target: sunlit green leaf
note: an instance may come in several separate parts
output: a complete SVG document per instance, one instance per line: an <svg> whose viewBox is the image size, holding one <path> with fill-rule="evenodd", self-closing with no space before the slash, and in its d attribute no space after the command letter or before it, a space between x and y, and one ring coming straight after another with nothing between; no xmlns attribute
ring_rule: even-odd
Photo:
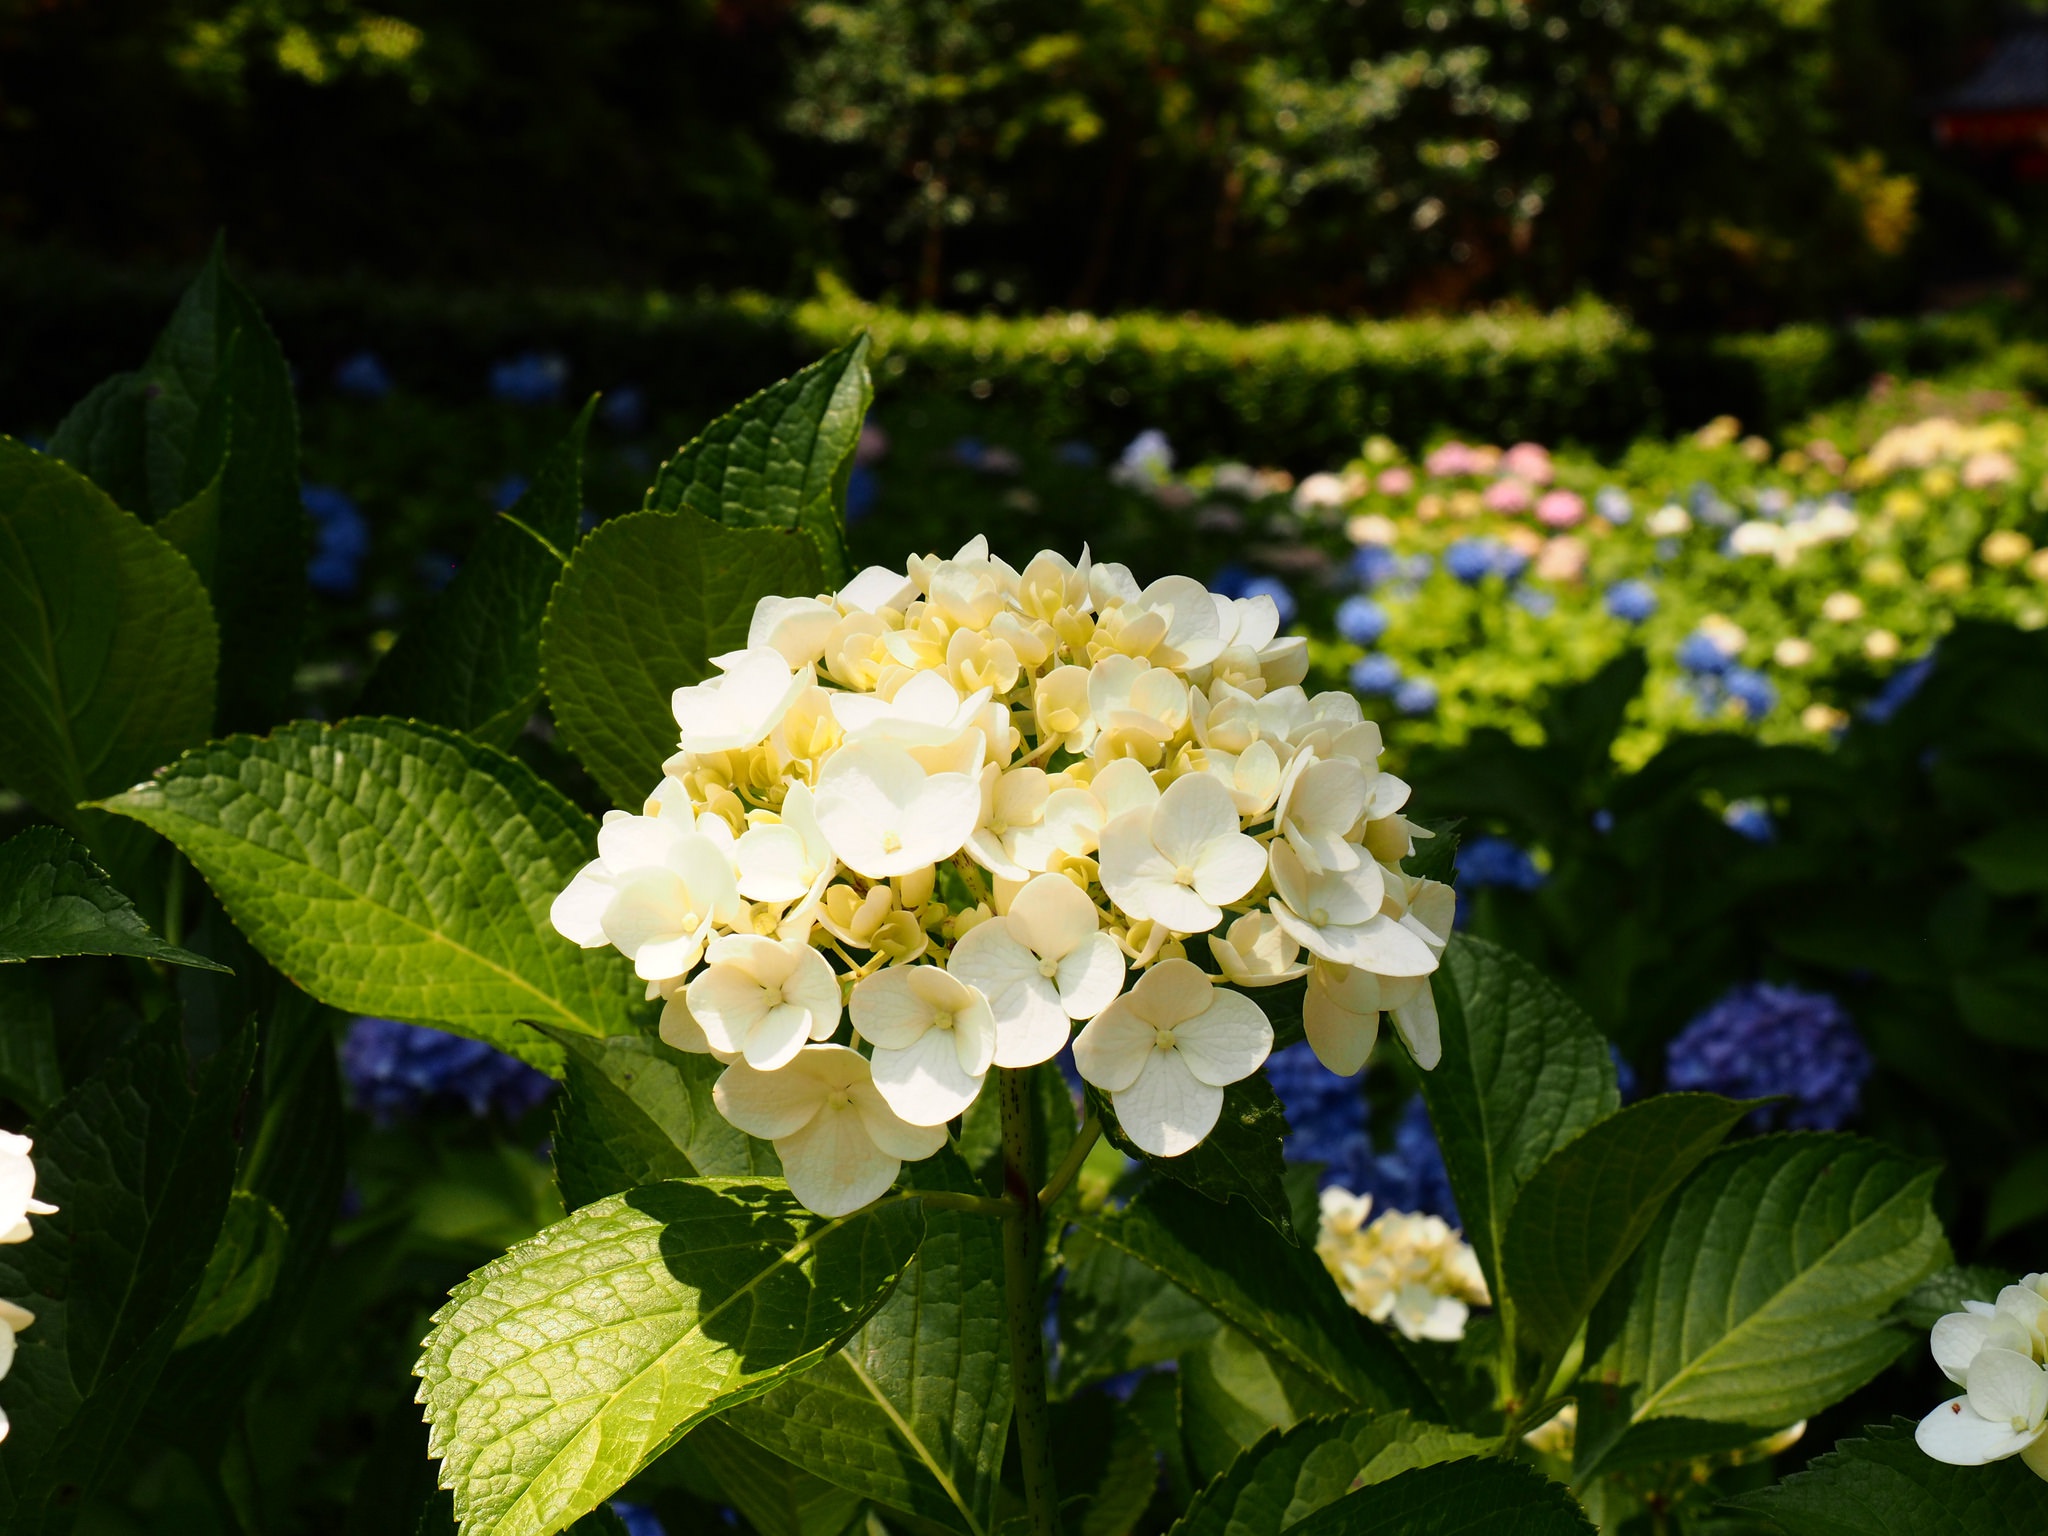
<svg viewBox="0 0 2048 1536"><path fill-rule="evenodd" d="M1953 1466L1928 1456L1914 1444L1912 1421L1897 1418L1891 1424L1868 1427L1865 1438L1846 1439L1783 1482L1738 1497L1732 1502L1768 1517L1787 1536L2034 1536L2048 1529L2048 1484L2015 1457L1985 1466Z"/></svg>
<svg viewBox="0 0 2048 1536"><path fill-rule="evenodd" d="M75 955L127 955L217 971L229 968L160 939L145 924L130 901L116 890L83 846L55 827L33 827L0 844L0 963Z"/></svg>

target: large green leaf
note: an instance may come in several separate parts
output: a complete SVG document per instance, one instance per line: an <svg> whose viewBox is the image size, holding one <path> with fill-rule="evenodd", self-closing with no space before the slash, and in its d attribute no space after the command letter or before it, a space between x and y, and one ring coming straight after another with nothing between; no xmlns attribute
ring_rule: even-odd
<svg viewBox="0 0 2048 1536"><path fill-rule="evenodd" d="M578 537L582 505L582 460L588 425L597 403L594 396L577 418L567 438L552 451L515 507L486 526L452 583L420 619L407 627L373 673L360 705L365 712L413 717L456 728L488 744L508 748L541 700L540 627L550 594Z"/></svg>
<svg viewBox="0 0 2048 1536"><path fill-rule="evenodd" d="M206 593L186 559L82 475L9 439L0 438L0 779L49 817L77 828L79 802L124 788L207 736L214 713L214 675L221 645Z"/></svg>
<svg viewBox="0 0 2048 1536"><path fill-rule="evenodd" d="M859 1496L787 1462L714 1418L701 1423L669 1455L693 1454L729 1503L760 1536L844 1536L866 1506Z"/></svg>
<svg viewBox="0 0 2048 1536"><path fill-rule="evenodd" d="M1953 1466L1926 1455L1914 1444L1912 1421L1896 1418L1892 1424L1867 1427L1867 1438L1839 1441L1834 1450L1781 1482L1737 1498L1732 1502L1768 1517L1787 1536L2037 1536L2048 1529L2048 1484L2015 1457L1985 1466Z"/></svg>
<svg viewBox="0 0 2048 1536"><path fill-rule="evenodd" d="M174 1015L141 1031L34 1127L39 1196L60 1207L57 1215L35 1218L36 1235L25 1243L0 1248L0 1293L36 1314L0 1392L11 1423L7 1455L0 1459L0 1528L19 1536L67 1528L77 1497L105 1471L145 1403L181 1331L228 1207L237 1154L233 1129L251 1064L252 1034L243 1030L209 1062L194 1094Z"/></svg>
<svg viewBox="0 0 2048 1536"><path fill-rule="evenodd" d="M1288 1127L1280 1101L1262 1072L1228 1085L1216 1126L1194 1149L1173 1158L1154 1157L1126 1138L1118 1122L1110 1096L1090 1087L1088 1101L1100 1118L1109 1141L1125 1154L1216 1201L1241 1200L1292 1244L1298 1241L1284 1179L1286 1167L1282 1150Z"/></svg>
<svg viewBox="0 0 2048 1536"><path fill-rule="evenodd" d="M607 521L584 540L553 591L542 632L541 653L547 691L561 735L615 803L637 811L660 780L663 762L675 752L678 733L671 709L672 692L712 675L711 658L745 646L754 608L765 595L814 595L824 583L815 547L803 535L766 528L727 528L692 513L641 512Z"/></svg>
<svg viewBox="0 0 2048 1536"><path fill-rule="evenodd" d="M1058 1393L1067 1397L1096 1382L1170 1360L1201 1343L1220 1326L1216 1314L1154 1269L1078 1227L1062 1242L1064 1281L1059 1294Z"/></svg>
<svg viewBox="0 0 2048 1536"><path fill-rule="evenodd" d="M1639 1103L1592 1127L1545 1161L1522 1189L1507 1224L1502 1266L1518 1314L1522 1340L1553 1364L1561 1360L1592 1307L1643 1238L1671 1195L1755 1105L1701 1094L1667 1094Z"/></svg>
<svg viewBox="0 0 2048 1536"><path fill-rule="evenodd" d="M1929 1200L1938 1168L1879 1144L1848 1136L1806 1133L1762 1138L1722 1149L1706 1160L1663 1213L1636 1256L1627 1278L1612 1287L1595 1310L1586 1345L1592 1380L1625 1396L1627 1423L1677 1417L1775 1428L1809 1417L1861 1386L1911 1342L1907 1334L1888 1325L1887 1314L1917 1283L1947 1261L1947 1246Z"/></svg>
<svg viewBox="0 0 2048 1536"><path fill-rule="evenodd" d="M614 950L580 950L552 930L550 903L594 848L595 827L564 797L518 761L440 728L370 717L335 725L297 722L266 738L233 737L192 752L156 779L102 804L162 832L199 868L239 928L270 963L305 991L336 1008L434 1025L480 1038L543 1066L559 1067L559 1048L519 1021L529 1020L593 1036L630 1032L645 1011L644 989Z"/></svg>
<svg viewBox="0 0 2048 1536"><path fill-rule="evenodd" d="M56 827L33 827L0 844L0 963L75 955L127 955L218 971L229 968L158 938L94 862L85 848Z"/></svg>
<svg viewBox="0 0 2048 1536"><path fill-rule="evenodd" d="M304 622L310 526L301 502L298 475L298 426L289 366L256 305L228 274L218 246L161 333L146 367L146 463L151 512L162 518L217 482L217 552L207 579L222 632L218 720L225 729L261 729L278 719L289 696Z"/></svg>
<svg viewBox="0 0 2048 1536"><path fill-rule="evenodd" d="M946 1528L978 1536L990 1530L1010 1416L1011 1402L1004 1314L1001 1224L990 1216L928 1209L924 1242L894 1293L838 1353L797 1379L722 1415L721 1421L813 1475ZM978 1186L957 1157L944 1153L905 1169L913 1187L975 1193Z"/></svg>
<svg viewBox="0 0 2048 1536"><path fill-rule="evenodd" d="M1421 1081L1465 1228L1496 1298L1504 1295L1498 1260L1510 1212L1520 1188L1551 1154L1620 1105L1607 1042L1572 1000L1518 955L1461 934L1452 941L1433 983L1441 1021L1442 1059Z"/></svg>
<svg viewBox="0 0 2048 1536"><path fill-rule="evenodd" d="M464 1536L549 1536L597 1506L691 1426L816 1365L874 1313L918 1248L924 1224L914 1197L892 1196L847 1217L825 1219L803 1210L779 1181L723 1179L655 1184L587 1206L471 1275L437 1314L417 1371L444 1486L452 1487Z"/></svg>
<svg viewBox="0 0 2048 1536"><path fill-rule="evenodd" d="M1237 1329L1224 1327L1180 1357L1176 1372L1185 1450L1195 1482L1206 1483L1223 1475L1238 1459L1275 1429L1287 1430L1308 1419L1344 1414L1350 1405L1325 1384L1266 1351Z"/></svg>
<svg viewBox="0 0 2048 1536"><path fill-rule="evenodd" d="M1499 1460L1461 1460L1413 1469L1377 1486L1362 1488L1330 1504L1293 1527L1298 1536L1505 1536L1593 1536L1593 1527L1565 1488L1518 1464Z"/></svg>
<svg viewBox="0 0 2048 1536"><path fill-rule="evenodd" d="M0 967L0 1095L16 1102L34 1118L39 1118L63 1096L64 1081L56 1045L55 1008L44 967L39 964Z"/></svg>
<svg viewBox="0 0 2048 1536"><path fill-rule="evenodd" d="M554 1031L566 1059L565 1086L556 1103L552 1156L565 1207L572 1210L605 1196L663 1179L780 1174L781 1166L771 1145L737 1130L717 1112L710 1094L724 1066L711 1057L677 1052L651 1037L621 1035L599 1040Z"/></svg>
<svg viewBox="0 0 2048 1536"><path fill-rule="evenodd" d="M1236 1203L1220 1206L1182 1186L1154 1181L1119 1211L1101 1210L1082 1217L1080 1225L1093 1236L1161 1273L1275 1356L1336 1394L1341 1401L1363 1408L1435 1411L1433 1396L1385 1332L1350 1310L1314 1254L1286 1243L1246 1207Z"/></svg>
<svg viewBox="0 0 2048 1536"><path fill-rule="evenodd" d="M124 508L141 513L150 512L145 414L150 384L144 373L134 371L115 374L92 389L56 426L46 451L84 474Z"/></svg>
<svg viewBox="0 0 2048 1536"><path fill-rule="evenodd" d="M1171 1536L1273 1536L1347 1494L1353 1488L1382 1483L1411 1469L1490 1453L1493 1443L1397 1412L1390 1414L1312 1417L1284 1431L1270 1433L1243 1452L1225 1473L1206 1486L1172 1529Z"/></svg>
<svg viewBox="0 0 2048 1536"><path fill-rule="evenodd" d="M866 363L870 343L865 335L760 393L717 420L662 467L646 499L646 510L665 512L685 510L729 526L803 530L818 547L826 580L836 587L850 574L846 556L843 505L854 454L872 394Z"/></svg>

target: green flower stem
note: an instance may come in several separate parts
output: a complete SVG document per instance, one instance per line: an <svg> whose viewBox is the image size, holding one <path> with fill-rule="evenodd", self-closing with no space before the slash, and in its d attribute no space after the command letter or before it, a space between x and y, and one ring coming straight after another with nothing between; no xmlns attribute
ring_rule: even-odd
<svg viewBox="0 0 2048 1536"><path fill-rule="evenodd" d="M1037 1196L1037 1204L1042 1212L1049 1209L1064 1194L1079 1172L1102 1130L1101 1120L1091 1110L1058 1168Z"/></svg>
<svg viewBox="0 0 2048 1536"><path fill-rule="evenodd" d="M951 1191L929 1191L918 1193L916 1197L924 1207L953 1210L1007 1219L1015 1212L1016 1206L1008 1199L993 1198Z"/></svg>
<svg viewBox="0 0 2048 1536"><path fill-rule="evenodd" d="M1005 1189L1014 1210L1004 1221L1006 1320L1009 1333L1014 1416L1030 1536L1060 1536L1061 1530L1052 1445L1042 1327L1040 1278L1044 1248L1044 1215L1035 1193L1042 1173L1042 1152L1031 1110L1030 1078L1024 1069L998 1069Z"/></svg>

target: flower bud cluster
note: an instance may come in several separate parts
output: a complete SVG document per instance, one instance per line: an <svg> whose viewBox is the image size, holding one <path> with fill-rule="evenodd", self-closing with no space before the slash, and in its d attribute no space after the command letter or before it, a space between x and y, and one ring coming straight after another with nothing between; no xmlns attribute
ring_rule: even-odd
<svg viewBox="0 0 2048 1536"><path fill-rule="evenodd" d="M1393 1324L1410 1340L1455 1341L1463 1337L1471 1305L1489 1305L1491 1299L1474 1249L1438 1215L1388 1210L1372 1218L1373 1198L1332 1186L1322 1191L1316 1251L1351 1306L1376 1322Z"/></svg>
<svg viewBox="0 0 2048 1536"><path fill-rule="evenodd" d="M29 1216L55 1214L58 1208L35 1198L36 1172L30 1155L33 1144L29 1137L0 1131L0 1245L25 1242L34 1235ZM0 1298L0 1379L7 1375L15 1359L16 1335L36 1321L33 1313L14 1303ZM5 1411L0 1409L0 1440L5 1440L9 1427Z"/></svg>
<svg viewBox="0 0 2048 1536"><path fill-rule="evenodd" d="M1080 1076L1109 1096L1128 1139L1156 1157L1186 1153L1215 1127L1226 1087L1260 1068L1273 1031L1249 992L1306 976L1305 1027L1316 1054L1334 1072L1358 1072L1387 1011L1424 1067L1438 1054L1429 979L1452 928L1452 891L1399 869L1422 832L1403 816L1409 786L1380 768L1381 736L1348 693L1306 694L1306 641L1281 635L1272 598L1227 599L1177 575L1141 587L1125 567L1044 552L1016 571L975 539L952 558L914 557L902 573L872 566L833 595L763 598L743 649L713 658L716 674L673 695L680 745L639 814L609 814L590 862L553 905L557 930L584 947L616 946L663 1004L663 1039L727 1063L714 1100L734 1126L774 1141L799 1199L826 1214L856 1209L888 1188L903 1161L932 1155L994 1069L1030 1067L1071 1046Z"/></svg>

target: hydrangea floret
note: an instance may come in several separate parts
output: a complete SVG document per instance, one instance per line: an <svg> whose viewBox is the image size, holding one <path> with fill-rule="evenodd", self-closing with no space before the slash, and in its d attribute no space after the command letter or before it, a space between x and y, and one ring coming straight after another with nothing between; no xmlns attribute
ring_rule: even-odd
<svg viewBox="0 0 2048 1536"><path fill-rule="evenodd" d="M2001 1289L1995 1302L1964 1301L1965 1311L1942 1316L1931 1329L1930 1346L1937 1366L1963 1393L1942 1403L1921 1421L1914 1437L1925 1454L1952 1465L1977 1466L2016 1456L2042 1479L2048 1479L2048 1274L2032 1273Z"/></svg>
<svg viewBox="0 0 2048 1536"><path fill-rule="evenodd" d="M27 1241L34 1235L30 1215L56 1215L58 1208L35 1197L36 1171L31 1155L34 1143L26 1136L0 1131L0 1244L15 1244ZM0 1299L0 1378L4 1378L13 1366L17 1335L36 1321L33 1313L15 1303ZM10 1426L5 1411L0 1409L0 1440L5 1440Z"/></svg>
<svg viewBox="0 0 2048 1536"><path fill-rule="evenodd" d="M1373 1216L1373 1198L1333 1185L1321 1191L1316 1251L1351 1307L1376 1322L1395 1326L1408 1340L1453 1342L1463 1338L1472 1305L1490 1305L1490 1296L1474 1249L1440 1215L1389 1210Z"/></svg>
<svg viewBox="0 0 2048 1536"><path fill-rule="evenodd" d="M1180 575L1141 585L1126 567L1043 552L1018 571L975 539L949 559L914 557L902 573L871 566L835 594L762 598L743 648L712 659L716 674L673 695L679 745L639 812L608 814L592 860L553 903L553 924L568 940L625 954L662 1008L662 1039L725 1064L713 1101L733 1125L774 1142L796 1196L821 1215L850 1213L886 1191L903 1162L932 1155L998 1069L1029 1068L1071 1049L1080 1076L1107 1097L1129 1142L1159 1158L1186 1154L1216 1127L1227 1087L1259 1070L1274 1042L1259 990L1306 977L1305 1028L1323 1065L1347 1075L1362 1066L1385 1010L1425 1068L1439 1053L1430 976L1451 933L1452 892L1399 868L1424 832L1403 815L1410 786L1380 769L1381 736L1350 694L1306 692L1306 641L1284 635L1273 596L1223 597Z"/></svg>

